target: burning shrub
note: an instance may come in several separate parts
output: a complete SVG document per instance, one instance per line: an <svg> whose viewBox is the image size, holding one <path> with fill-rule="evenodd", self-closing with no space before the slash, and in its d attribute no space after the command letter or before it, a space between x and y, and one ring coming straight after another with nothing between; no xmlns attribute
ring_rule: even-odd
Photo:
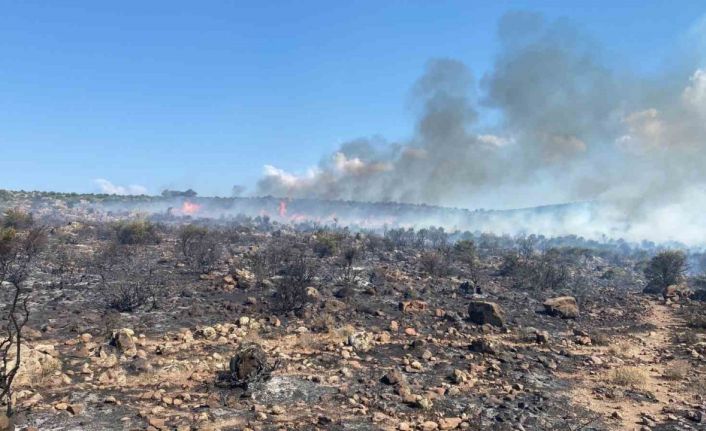
<svg viewBox="0 0 706 431"><path fill-rule="evenodd" d="M25 229L31 227L34 223L33 215L18 208L13 208L5 211L2 220L2 226L6 228L21 229Z"/></svg>
<svg viewBox="0 0 706 431"><path fill-rule="evenodd" d="M177 243L178 249L189 265L195 271L208 272L219 260L222 254L222 247L218 240L217 236L211 232L206 227L202 227L191 224L183 227L179 230Z"/></svg>
<svg viewBox="0 0 706 431"><path fill-rule="evenodd" d="M113 226L117 242L124 245L147 244L158 244L160 239L158 235L156 226L148 220L140 219L141 220L123 221L118 222Z"/></svg>
<svg viewBox="0 0 706 431"><path fill-rule="evenodd" d="M686 256L682 251L668 250L658 254L651 259L644 271L647 281L646 292L652 292L657 293L662 291L671 285L680 283L683 279L686 268Z"/></svg>

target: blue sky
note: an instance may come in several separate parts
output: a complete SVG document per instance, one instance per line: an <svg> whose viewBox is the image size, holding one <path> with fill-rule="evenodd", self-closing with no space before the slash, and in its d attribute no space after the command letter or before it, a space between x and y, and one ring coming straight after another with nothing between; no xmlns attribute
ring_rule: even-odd
<svg viewBox="0 0 706 431"><path fill-rule="evenodd" d="M466 62L479 80L490 68L497 50L496 23L505 12L520 10L536 11L551 19L566 18L600 45L608 62L647 72L654 71L706 11L704 2L658 2L560 1L452 2L440 1L272 2L204 1L44 2L2 2L0 17L0 188L88 192L100 190L95 179L105 179L120 186L141 185L154 194L165 188L194 188L203 195L228 195L234 183L252 187L266 164L301 173L345 141L364 136L382 135L391 140L406 139L413 132L414 116L409 107L409 89L431 58L450 57Z"/></svg>

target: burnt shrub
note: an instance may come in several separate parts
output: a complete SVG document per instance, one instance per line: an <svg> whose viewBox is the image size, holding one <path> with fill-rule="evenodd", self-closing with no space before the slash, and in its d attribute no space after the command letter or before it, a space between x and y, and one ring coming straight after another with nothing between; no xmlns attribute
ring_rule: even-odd
<svg viewBox="0 0 706 431"><path fill-rule="evenodd" d="M125 245L148 244L156 244L160 242L160 239L158 234L156 225L148 220L142 219L137 220L123 221L116 222L113 227L116 240L119 244Z"/></svg>
<svg viewBox="0 0 706 431"><path fill-rule="evenodd" d="M360 259L361 255L360 249L354 245L349 245L344 247L341 253L338 257L336 265L338 269L340 282L347 286L357 285L360 280L362 271L358 268L356 266Z"/></svg>
<svg viewBox="0 0 706 431"><path fill-rule="evenodd" d="M158 258L142 247L125 246L112 243L106 246L95 255L91 268L93 275L97 280L99 294L103 303L107 308L122 312L131 312L143 307L156 308L158 296L166 285L165 277L158 268L156 263Z"/></svg>
<svg viewBox="0 0 706 431"><path fill-rule="evenodd" d="M308 294L307 289L312 282L316 274L316 268L312 259L307 256L303 250L293 250L282 263L278 272L280 276L276 284L276 290L272 307L274 311L284 313L301 311L312 300Z"/></svg>
<svg viewBox="0 0 706 431"><path fill-rule="evenodd" d="M510 252L503 255L501 263L499 268L497 274L501 276L514 276L518 274L521 268L521 263L518 255L514 252Z"/></svg>
<svg viewBox="0 0 706 431"><path fill-rule="evenodd" d="M646 292L660 292L668 286L679 283L683 280L686 269L686 257L683 252L675 250L668 250L655 255L648 263L644 270L644 273L647 281Z"/></svg>
<svg viewBox="0 0 706 431"><path fill-rule="evenodd" d="M552 290L554 291L566 289L570 281L570 273L567 265L561 258L561 250L557 249L550 249L538 256L525 261L521 261L520 267L515 273L517 287L530 290Z"/></svg>
<svg viewBox="0 0 706 431"><path fill-rule="evenodd" d="M178 250L192 270L205 273L212 269L218 262L222 255L222 246L219 242L217 235L209 231L208 228L191 224L181 227L178 233L177 244Z"/></svg>
<svg viewBox="0 0 706 431"><path fill-rule="evenodd" d="M422 253L419 259L419 266L421 271L429 275L439 277L449 274L450 260L449 254L444 252L443 250L436 250L434 251L427 251Z"/></svg>

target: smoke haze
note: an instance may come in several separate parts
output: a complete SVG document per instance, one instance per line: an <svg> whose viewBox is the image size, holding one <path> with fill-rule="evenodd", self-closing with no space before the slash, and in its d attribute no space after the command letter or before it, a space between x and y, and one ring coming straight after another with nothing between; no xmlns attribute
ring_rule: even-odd
<svg viewBox="0 0 706 431"><path fill-rule="evenodd" d="M706 237L706 168L706 71L698 62L700 52L680 53L678 61L656 74L648 75L609 67L594 44L563 21L549 22L536 14L514 13L506 15L498 25L499 52L490 71L478 78L462 63L452 59L434 59L411 89L413 109L418 115L413 137L405 142L388 142L382 139L358 139L347 143L302 176L267 165L257 188L258 194L286 197L421 203L478 208L513 208L570 202L592 202L592 213L579 219L592 226L572 226L571 229L620 233L628 239L676 240L691 244ZM494 112L499 120L490 125L478 120L481 112ZM697 50L703 33L697 27L690 36Z"/></svg>

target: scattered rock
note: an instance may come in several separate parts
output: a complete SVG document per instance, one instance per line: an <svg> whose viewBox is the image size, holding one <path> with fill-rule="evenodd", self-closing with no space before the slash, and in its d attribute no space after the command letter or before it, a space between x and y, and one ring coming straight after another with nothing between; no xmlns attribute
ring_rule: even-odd
<svg viewBox="0 0 706 431"><path fill-rule="evenodd" d="M565 319L574 319L579 317L579 309L575 298L570 296L564 296L548 299L543 304L547 313L553 316L558 316Z"/></svg>
<svg viewBox="0 0 706 431"><path fill-rule="evenodd" d="M505 319L504 312L500 306L494 302L482 301L473 301L468 305L469 320L474 323L479 325L483 325L487 324L498 327L505 327Z"/></svg>

